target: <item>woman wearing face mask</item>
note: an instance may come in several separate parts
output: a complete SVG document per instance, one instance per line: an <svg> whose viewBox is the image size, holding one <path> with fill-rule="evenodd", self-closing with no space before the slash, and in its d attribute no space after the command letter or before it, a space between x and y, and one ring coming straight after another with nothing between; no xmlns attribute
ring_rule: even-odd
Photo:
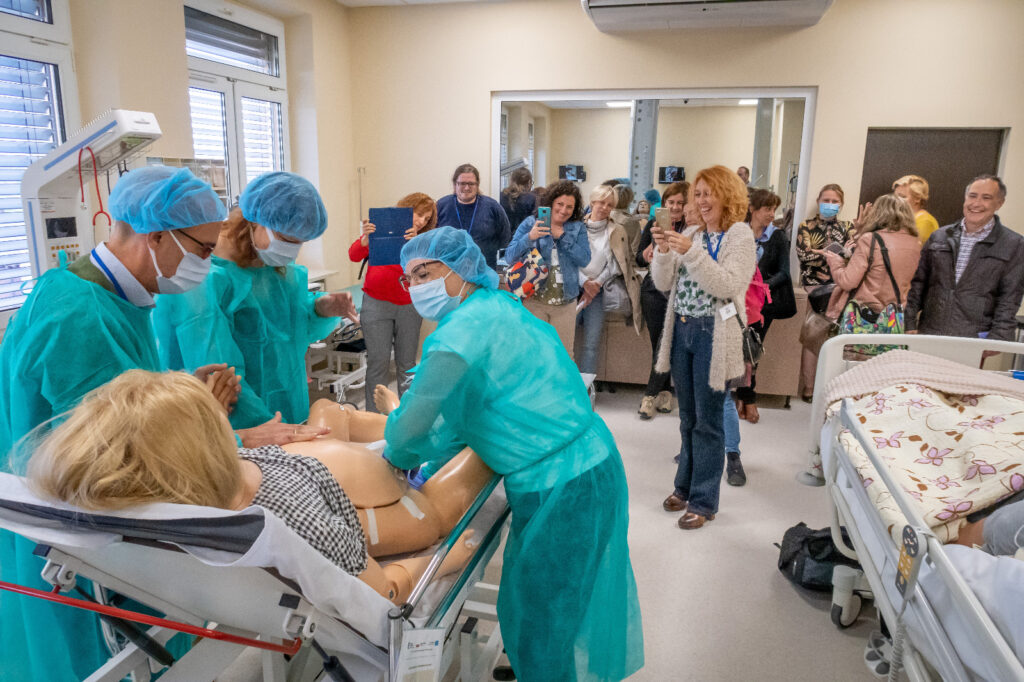
<svg viewBox="0 0 1024 682"><path fill-rule="evenodd" d="M558 181L549 187L540 205L551 209L550 224L546 224L533 216L527 218L518 227L505 253L506 262L514 262L534 248L538 249L550 269L544 289L525 301L523 305L541 320L554 326L569 354L573 356L576 322L576 301L582 290L579 275L579 268L585 267L591 260L590 247L582 217L582 196L573 181Z"/></svg>
<svg viewBox="0 0 1024 682"><path fill-rule="evenodd" d="M307 270L293 263L303 243L321 236L327 226L327 214L317 191L310 182L293 173L275 172L261 175L249 183L222 228L214 252L211 273L200 287L182 296L158 297L154 323L162 362L167 369L191 369L215 361L233 366L241 379L241 393L229 419L236 430L282 420L290 424L301 424L309 410L304 352L309 344L327 336L338 324L341 315L357 320L350 293L324 295L309 293Z"/></svg>
<svg viewBox="0 0 1024 682"><path fill-rule="evenodd" d="M403 394L411 380L410 371L414 364L419 342L422 319L411 304L408 294L400 285L401 267L395 264L369 266L366 272L360 318L367 351L367 370L365 386L365 404L368 411L376 411L373 394L377 384L386 384L393 349L396 366L398 395ZM402 198L395 206L413 208L413 225L404 235L406 240L435 227L437 223L436 204L427 194L415 193ZM350 260L354 262L365 261L369 255L369 240L376 227L367 220L362 220L362 235L354 241L349 249Z"/></svg>
<svg viewBox="0 0 1024 682"><path fill-rule="evenodd" d="M796 250L800 265L800 283L809 294L819 287L833 284L832 276L825 258L819 253L833 245L844 248L854 235L853 223L838 218L844 202L844 193L839 185L834 183L823 186L817 197L817 214L799 225L796 237ZM817 354L805 347L802 352L801 365L802 399L811 403L816 372Z"/></svg>
<svg viewBox="0 0 1024 682"><path fill-rule="evenodd" d="M518 680L620 680L642 667L643 649L639 608L626 538L629 505L622 462L609 429L594 412L579 373L551 326L541 323L511 294L497 290L499 280L467 233L443 226L406 243L401 258L412 301L423 317L439 321L436 330L426 339L417 372L398 408L388 416L385 432L387 459L404 469L469 447L494 471L502 475L512 514L502 570L498 616L507 653Z"/></svg>

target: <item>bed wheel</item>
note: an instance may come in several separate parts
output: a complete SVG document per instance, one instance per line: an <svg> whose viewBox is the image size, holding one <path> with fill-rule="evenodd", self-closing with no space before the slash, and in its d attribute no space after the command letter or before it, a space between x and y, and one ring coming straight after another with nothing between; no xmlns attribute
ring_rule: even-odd
<svg viewBox="0 0 1024 682"><path fill-rule="evenodd" d="M831 609L831 619L833 624L839 629L845 629L854 624L859 616L862 605L862 600L859 595L853 594L845 608L841 604L833 603Z"/></svg>

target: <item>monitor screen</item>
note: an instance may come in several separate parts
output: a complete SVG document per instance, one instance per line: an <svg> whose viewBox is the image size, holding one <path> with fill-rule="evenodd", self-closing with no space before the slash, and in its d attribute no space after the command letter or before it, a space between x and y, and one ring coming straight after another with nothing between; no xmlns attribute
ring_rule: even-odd
<svg viewBox="0 0 1024 682"><path fill-rule="evenodd" d="M680 182L685 180L685 169L681 166L664 166L659 168L659 184L670 184L676 182Z"/></svg>
<svg viewBox="0 0 1024 682"><path fill-rule="evenodd" d="M587 176L583 165L561 165L558 167L559 179L563 180L578 181L585 181Z"/></svg>

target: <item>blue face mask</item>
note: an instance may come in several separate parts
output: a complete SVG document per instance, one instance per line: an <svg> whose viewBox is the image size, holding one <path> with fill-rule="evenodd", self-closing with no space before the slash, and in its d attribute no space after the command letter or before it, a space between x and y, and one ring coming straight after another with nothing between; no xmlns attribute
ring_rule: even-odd
<svg viewBox="0 0 1024 682"><path fill-rule="evenodd" d="M826 203L819 203L819 215L825 219L830 219L836 217L838 214L841 206L840 204Z"/></svg>
<svg viewBox="0 0 1024 682"><path fill-rule="evenodd" d="M452 272L451 270L445 276L422 284L409 287L409 292L413 306L423 318L434 321L439 321L458 306L461 301L461 290L459 296L452 296L448 294L445 285L445 281Z"/></svg>

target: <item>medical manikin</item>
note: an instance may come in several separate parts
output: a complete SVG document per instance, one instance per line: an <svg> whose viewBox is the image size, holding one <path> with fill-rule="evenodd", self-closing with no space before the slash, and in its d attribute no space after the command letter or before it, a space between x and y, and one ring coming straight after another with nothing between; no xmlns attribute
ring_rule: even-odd
<svg viewBox="0 0 1024 682"><path fill-rule="evenodd" d="M238 449L223 409L200 381L184 373L131 370L88 394L62 423L45 436L38 435L26 468L30 485L40 493L89 510L119 509L159 501L243 510L255 502L269 509L325 556L395 603L403 603L429 563L429 557L403 558L383 566L373 558L425 549L451 530L493 473L468 448L454 457L417 491L406 483L402 474L364 444L381 439L386 418L320 400L311 411L310 422L331 426L332 436L278 448ZM475 547L469 530L454 544L438 575L457 570L466 563Z"/></svg>

